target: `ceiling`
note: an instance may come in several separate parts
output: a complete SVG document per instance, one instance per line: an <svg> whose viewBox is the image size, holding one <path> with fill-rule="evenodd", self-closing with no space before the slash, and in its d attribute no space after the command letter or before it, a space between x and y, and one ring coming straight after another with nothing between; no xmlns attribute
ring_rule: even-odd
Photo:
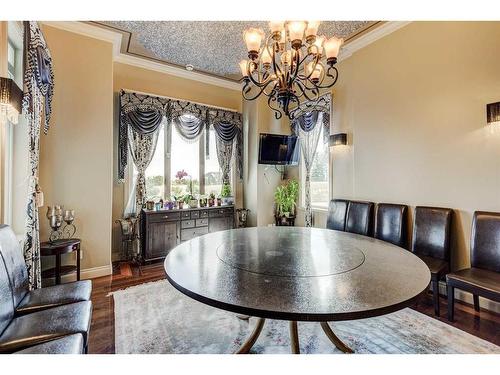
<svg viewBox="0 0 500 375"><path fill-rule="evenodd" d="M92 23L106 28L110 28L121 31L125 37L122 51L134 55L155 60L171 65L185 68L189 63L197 72L232 80L236 80L240 78L238 62L247 56L246 48L243 39L243 31L250 27L260 27L268 34L268 21L112 21L108 22ZM370 21L323 21L320 26L318 33L330 36L342 37L348 42L369 29L377 26L378 22Z"/></svg>

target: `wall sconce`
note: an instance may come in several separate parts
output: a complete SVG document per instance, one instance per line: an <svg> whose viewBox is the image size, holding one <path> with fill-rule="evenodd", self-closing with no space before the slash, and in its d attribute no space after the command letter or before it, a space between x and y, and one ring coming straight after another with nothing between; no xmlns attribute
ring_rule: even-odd
<svg viewBox="0 0 500 375"><path fill-rule="evenodd" d="M495 102L497 103L493 103L487 104L487 124L491 124L499 122L500 124L500 102Z"/></svg>
<svg viewBox="0 0 500 375"><path fill-rule="evenodd" d="M0 77L0 117L2 120L6 119L10 121L11 123L16 124L18 123L18 119L22 109L22 100L23 92L11 78Z"/></svg>
<svg viewBox="0 0 500 375"><path fill-rule="evenodd" d="M342 145L347 145L347 133L336 133L338 134L334 134L330 135L329 142L329 147Z"/></svg>

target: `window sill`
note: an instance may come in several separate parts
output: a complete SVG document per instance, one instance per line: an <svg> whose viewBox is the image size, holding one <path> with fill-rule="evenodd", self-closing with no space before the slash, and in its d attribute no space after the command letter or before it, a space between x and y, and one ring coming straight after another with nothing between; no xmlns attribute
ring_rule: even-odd
<svg viewBox="0 0 500 375"><path fill-rule="evenodd" d="M312 211L324 213L327 213L328 211L328 209L323 207L311 207ZM303 211L305 211L305 207L298 207L298 210Z"/></svg>

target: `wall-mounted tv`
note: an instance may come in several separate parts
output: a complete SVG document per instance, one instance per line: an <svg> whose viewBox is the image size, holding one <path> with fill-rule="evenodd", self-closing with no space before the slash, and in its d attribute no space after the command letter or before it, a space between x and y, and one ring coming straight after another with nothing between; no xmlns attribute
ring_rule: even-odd
<svg viewBox="0 0 500 375"><path fill-rule="evenodd" d="M259 164L284 165L298 165L300 150L298 136L260 133L259 152Z"/></svg>

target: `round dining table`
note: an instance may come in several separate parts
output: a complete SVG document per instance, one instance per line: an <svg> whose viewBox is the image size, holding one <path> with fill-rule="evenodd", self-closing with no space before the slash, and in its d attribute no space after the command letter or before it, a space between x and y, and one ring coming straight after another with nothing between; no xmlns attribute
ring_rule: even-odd
<svg viewBox="0 0 500 375"><path fill-rule="evenodd" d="M177 290L202 303L242 315L259 318L252 333L236 353L248 353L258 338L267 319L288 320L290 328L291 352L300 354L297 321L318 322L329 339L337 348L346 353L352 353L351 349L338 338L331 327L332 322L345 320L362 319L391 313L409 306L430 284L430 270L420 259L409 251L387 242L364 236L340 231L316 228L273 226L234 229L206 234L182 243L170 251L164 263L167 279Z"/></svg>

